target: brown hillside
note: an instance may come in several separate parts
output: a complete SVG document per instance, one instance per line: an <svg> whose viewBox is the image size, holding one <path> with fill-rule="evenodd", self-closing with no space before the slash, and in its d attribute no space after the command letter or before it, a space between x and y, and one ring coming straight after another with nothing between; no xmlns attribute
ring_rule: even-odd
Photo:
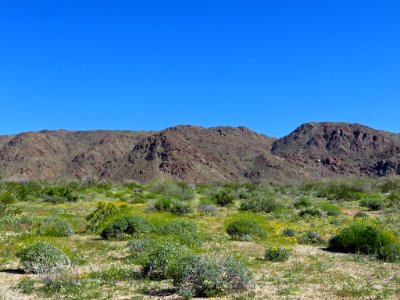
<svg viewBox="0 0 400 300"><path fill-rule="evenodd" d="M311 123L302 125L286 137L277 140L255 132L243 127L220 127L206 128L191 126L176 126L157 132L107 131L46 131L22 133L17 135L0 136L0 175L5 178L22 179L79 179L92 178L114 180L136 180L144 182L161 178L173 178L193 182L232 181L253 181L257 182L278 181L307 178L315 178L342 175L357 175L380 176L392 174L400 175L400 140L399 135L377 130L358 124L336 123Z"/></svg>

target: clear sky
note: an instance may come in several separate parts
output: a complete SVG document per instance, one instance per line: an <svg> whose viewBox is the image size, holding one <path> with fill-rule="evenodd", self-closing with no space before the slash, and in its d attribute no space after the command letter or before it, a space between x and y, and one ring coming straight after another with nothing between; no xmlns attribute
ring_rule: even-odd
<svg viewBox="0 0 400 300"><path fill-rule="evenodd" d="M155 130L179 124L191 124L209 127L218 125L245 126L268 135L278 137L287 134L301 123L313 121L341 121L362 123L378 129L400 132L400 1L340 0L180 0L110 0L106 1L0 0L0 134L16 133L44 129L140 129Z"/></svg>

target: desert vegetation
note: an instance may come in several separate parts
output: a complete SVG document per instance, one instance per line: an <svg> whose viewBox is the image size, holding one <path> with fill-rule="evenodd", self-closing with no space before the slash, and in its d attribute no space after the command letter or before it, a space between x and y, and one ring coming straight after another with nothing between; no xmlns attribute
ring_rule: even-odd
<svg viewBox="0 0 400 300"><path fill-rule="evenodd" d="M276 185L263 185L231 183L221 184L192 184L170 181L158 181L147 184L98 182L0 182L0 279L2 292L32 299L182 299L215 297L234 299L360 299L400 299L400 180L393 178L379 179L347 178Z"/></svg>

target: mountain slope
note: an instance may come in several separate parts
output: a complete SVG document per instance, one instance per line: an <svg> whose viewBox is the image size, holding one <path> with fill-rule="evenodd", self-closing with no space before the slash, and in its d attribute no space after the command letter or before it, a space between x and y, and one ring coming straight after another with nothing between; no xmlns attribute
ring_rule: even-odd
<svg viewBox="0 0 400 300"><path fill-rule="evenodd" d="M236 181L248 181L261 182L348 175L382 176L392 174L400 175L400 135L377 130L357 124L323 122L303 124L290 134L280 139L271 138L244 127L221 127L205 128L193 126L175 126L158 132L110 131L51 131L29 132L16 135L0 136L0 177L17 179L80 179L91 178L113 180L136 180L144 182L161 178L173 178L191 182Z"/></svg>

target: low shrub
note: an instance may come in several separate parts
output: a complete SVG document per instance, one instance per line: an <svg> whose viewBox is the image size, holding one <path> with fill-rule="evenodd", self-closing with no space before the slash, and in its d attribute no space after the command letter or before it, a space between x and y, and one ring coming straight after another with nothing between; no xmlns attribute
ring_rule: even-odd
<svg viewBox="0 0 400 300"><path fill-rule="evenodd" d="M228 191L226 190L222 190L212 196L212 200L216 203L221 206L227 206L233 203L235 199L235 196Z"/></svg>
<svg viewBox="0 0 400 300"><path fill-rule="evenodd" d="M393 206L398 205L400 204L400 189L396 189L389 194L386 199L387 199L389 206Z"/></svg>
<svg viewBox="0 0 400 300"><path fill-rule="evenodd" d="M74 234L74 231L70 223L64 220L57 217L51 217L41 220L41 221L38 225L36 231L37 234L41 235L57 237L66 237L70 236Z"/></svg>
<svg viewBox="0 0 400 300"><path fill-rule="evenodd" d="M323 202L319 204L318 207L329 216L338 216L341 214L341 210L339 206L329 202Z"/></svg>
<svg viewBox="0 0 400 300"><path fill-rule="evenodd" d="M299 216L304 217L310 216L311 217L321 217L323 216L323 212L319 209L318 208L310 207L311 208L302 209L304 210L300 211Z"/></svg>
<svg viewBox="0 0 400 300"><path fill-rule="evenodd" d="M75 202L79 199L78 198L72 191L73 190L68 187L60 186L50 186L52 187L48 187L43 190L43 200L46 202L55 204L67 202Z"/></svg>
<svg viewBox="0 0 400 300"><path fill-rule="evenodd" d="M32 273L50 273L55 272L66 266L70 264L68 257L58 248L48 243L44 242L37 242L22 249L15 255L19 258L25 272Z"/></svg>
<svg viewBox="0 0 400 300"><path fill-rule="evenodd" d="M394 243L388 244L380 248L378 252L378 258L389 262L396 262L400 261L400 246L399 242Z"/></svg>
<svg viewBox="0 0 400 300"><path fill-rule="evenodd" d="M325 243L324 239L321 237L319 233L312 231L307 231L300 239L300 243L305 244L321 244Z"/></svg>
<svg viewBox="0 0 400 300"><path fill-rule="evenodd" d="M0 194L0 204L6 205L13 204L15 202L15 198L14 194L8 191L5 191Z"/></svg>
<svg viewBox="0 0 400 300"><path fill-rule="evenodd" d="M175 214L179 215L183 215L188 214L192 212L192 209L190 203L187 203L166 197L157 200L154 204L154 209L158 210L159 211L168 211Z"/></svg>
<svg viewBox="0 0 400 300"><path fill-rule="evenodd" d="M288 248L282 247L269 247L265 249L264 259L273 262L280 262L287 261L289 258L292 252L292 250Z"/></svg>
<svg viewBox="0 0 400 300"><path fill-rule="evenodd" d="M158 245L152 250L150 252L146 260L143 265L142 270L142 274L151 278L164 279L169 278L171 271L171 269L175 267L180 257L185 254L185 249L178 243L169 241L165 241Z"/></svg>
<svg viewBox="0 0 400 300"><path fill-rule="evenodd" d="M100 200L97 205L96 209L86 217L87 223L87 229L93 232L97 232L101 231L108 222L110 220L119 214L120 214L127 208L123 207L118 207L113 203L107 203Z"/></svg>
<svg viewBox="0 0 400 300"><path fill-rule="evenodd" d="M285 228L282 233L285 236L289 237L293 237L295 236L297 232L293 229L289 228Z"/></svg>
<svg viewBox="0 0 400 300"><path fill-rule="evenodd" d="M354 219L368 219L369 217L367 213L363 212L358 212L354 215Z"/></svg>
<svg viewBox="0 0 400 300"><path fill-rule="evenodd" d="M152 233L155 229L154 225L149 221L139 216L119 216L106 225L104 229L102 230L101 235L104 239L118 239L123 238L128 235L128 236L132 236L136 234L147 233Z"/></svg>
<svg viewBox="0 0 400 300"><path fill-rule="evenodd" d="M331 200L341 200L348 201L359 200L363 197L365 193L356 187L343 183L337 183L333 182L323 186L319 187L319 189L317 192L317 197L325 197Z"/></svg>
<svg viewBox="0 0 400 300"><path fill-rule="evenodd" d="M384 206L384 202L382 199L378 198L366 198L362 200L360 204L363 206L375 211L377 210L381 210Z"/></svg>
<svg viewBox="0 0 400 300"><path fill-rule="evenodd" d="M171 237L183 244L194 246L192 245L200 245L202 241L199 233L198 228L196 223L192 221L182 220L176 220L165 224L161 229L161 233L164 235L173 236Z"/></svg>
<svg viewBox="0 0 400 300"><path fill-rule="evenodd" d="M329 241L329 248L334 251L341 252L355 253L359 252L367 254L378 254L381 248L393 243L396 242L395 234L378 226L365 223L357 223L343 229Z"/></svg>
<svg viewBox="0 0 400 300"><path fill-rule="evenodd" d="M251 274L247 267L241 262L231 256L225 257L205 255L189 255L180 259L171 272L171 276L173 280L173 284L178 288L178 293L187 299L194 297L211 297L223 295L230 292L241 290L248 288L252 278Z"/></svg>
<svg viewBox="0 0 400 300"><path fill-rule="evenodd" d="M195 190L193 186L187 183L183 182L176 182L168 180L163 180L159 181L152 182L149 186L151 192L159 194L170 197L177 198L184 201L192 200L195 195Z"/></svg>
<svg viewBox="0 0 400 300"><path fill-rule="evenodd" d="M156 246L156 241L150 238L138 238L140 239L135 239L128 241L127 246L128 250L134 255L142 254L143 252L150 251L150 249L151 249Z"/></svg>
<svg viewBox="0 0 400 300"><path fill-rule="evenodd" d="M250 240L256 238L264 238L268 235L267 234L266 230L259 224L252 220L248 219L241 219L234 221L227 226L227 233L233 238L239 240Z"/></svg>
<svg viewBox="0 0 400 300"><path fill-rule="evenodd" d="M240 206L240 210L245 211L251 211L257 213L270 213L276 211L277 211L283 208L283 204L272 196L268 194L261 194L255 193L257 194L252 194L249 198L243 201Z"/></svg>
<svg viewBox="0 0 400 300"><path fill-rule="evenodd" d="M213 215L217 214L218 210L215 204L202 203L197 206L197 210L200 214L205 215Z"/></svg>
<svg viewBox="0 0 400 300"><path fill-rule="evenodd" d="M293 206L298 209L303 208L311 207L312 206L312 202L310 201L308 197L302 196L304 197L302 197L294 202Z"/></svg>

